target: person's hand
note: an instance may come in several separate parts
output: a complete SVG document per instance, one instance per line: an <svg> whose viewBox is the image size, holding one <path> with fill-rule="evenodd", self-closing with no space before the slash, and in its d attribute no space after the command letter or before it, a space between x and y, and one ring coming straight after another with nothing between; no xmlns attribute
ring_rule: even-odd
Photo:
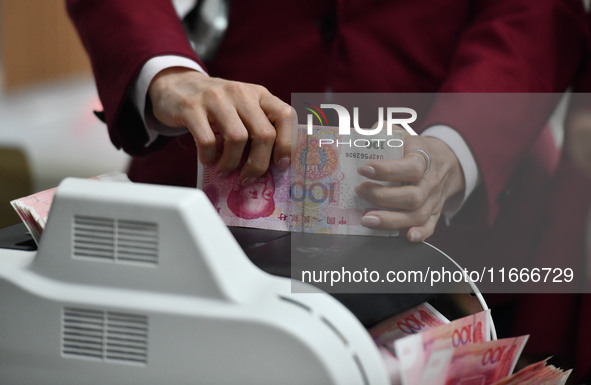
<svg viewBox="0 0 591 385"><path fill-rule="evenodd" d="M249 185L266 172L272 156L274 162L281 171L287 169L290 163L291 139L291 107L273 95L262 86L209 77L197 71L179 67L174 67L162 71L156 75L149 86L148 93L151 100L154 116L162 123L170 127L186 127L193 136L197 146L199 159L205 165L216 165L216 172L221 175L226 175L240 165L244 152L248 151L240 176L243 185Z"/></svg>
<svg viewBox="0 0 591 385"><path fill-rule="evenodd" d="M567 132L565 136L565 149L573 163L586 175L591 177L591 111L584 110L575 112L569 119L569 123L567 127Z"/></svg>
<svg viewBox="0 0 591 385"><path fill-rule="evenodd" d="M457 158L451 149L441 140L429 137L412 136L404 139L405 156L398 160L385 160L368 162L358 170L359 174L376 181L385 182L392 182L392 185L370 182L365 182L356 187L356 193L378 207L383 207L384 210L367 212L362 218L362 224L367 227L378 229L401 229L408 228L407 237L412 242L423 241L433 233L447 199L464 190L465 184L463 173ZM423 150L430 158L430 170L425 174L427 167L427 161L423 155L417 152L410 152L414 149Z"/></svg>

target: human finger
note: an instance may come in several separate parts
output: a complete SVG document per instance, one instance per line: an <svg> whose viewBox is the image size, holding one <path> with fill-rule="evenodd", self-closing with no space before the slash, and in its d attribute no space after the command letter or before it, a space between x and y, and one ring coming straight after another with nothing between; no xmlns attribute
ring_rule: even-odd
<svg viewBox="0 0 591 385"><path fill-rule="evenodd" d="M260 108L258 104L254 105L243 105L239 109L239 114L249 134L250 144L246 160L241 169L241 180L244 185L249 185L266 172L268 168L276 137L276 133L275 129L264 113Z"/></svg>
<svg viewBox="0 0 591 385"><path fill-rule="evenodd" d="M432 214L424 224L420 226L415 226L408 229L407 234L407 239L412 242L420 242L425 240L433 234L438 221L440 216L440 212Z"/></svg>
<svg viewBox="0 0 591 385"><path fill-rule="evenodd" d="M263 94L260 101L260 105L269 120L275 128L276 132L276 136L272 154L273 161L280 171L285 171L289 166L291 159L291 139L292 119L293 115L292 108L275 96L267 92Z"/></svg>
<svg viewBox="0 0 591 385"><path fill-rule="evenodd" d="M361 219L361 224L366 227L377 229L389 230L396 229L401 229L424 225L429 219L434 212L425 206L423 206L417 210L407 211L376 210L367 212Z"/></svg>
<svg viewBox="0 0 591 385"><path fill-rule="evenodd" d="M215 163L218 157L215 135L211 128L205 113L201 110L194 110L187 113L185 119L187 128L194 138L198 151L198 157L202 164L207 165L211 165Z"/></svg>
<svg viewBox="0 0 591 385"><path fill-rule="evenodd" d="M409 211L418 209L423 206L430 195L430 191L427 189L426 182L419 183L419 185L408 185L392 186L371 182L364 182L355 188L356 194L376 206L391 209L396 209Z"/></svg>
<svg viewBox="0 0 591 385"><path fill-rule="evenodd" d="M249 136L248 132L238 114L234 108L225 108L221 107L212 111L215 118L216 127L220 127L220 132L223 142L223 146L222 153L217 163L216 172L220 174L225 174L230 172L238 167L241 161L243 152L248 140ZM232 107L231 105L226 107Z"/></svg>
<svg viewBox="0 0 591 385"><path fill-rule="evenodd" d="M402 159L394 160L382 160L369 162L358 168L358 173L363 176L373 180L392 182L402 182L417 183L425 175L426 167L425 161L422 155L415 153L407 153Z"/></svg>

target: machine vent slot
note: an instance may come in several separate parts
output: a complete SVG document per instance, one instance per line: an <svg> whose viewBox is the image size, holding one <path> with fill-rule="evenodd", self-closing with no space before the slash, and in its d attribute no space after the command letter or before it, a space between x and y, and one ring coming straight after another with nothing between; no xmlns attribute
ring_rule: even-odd
<svg viewBox="0 0 591 385"><path fill-rule="evenodd" d="M119 220L117 223L117 240L116 247L118 260L132 261L144 263L157 264L158 260L158 231L157 224L153 223L124 220Z"/></svg>
<svg viewBox="0 0 591 385"><path fill-rule="evenodd" d="M279 298L280 299L286 302L290 303L299 307L309 312L311 312L312 311L310 307L294 299L282 296L278 296Z"/></svg>
<svg viewBox="0 0 591 385"><path fill-rule="evenodd" d="M69 308L65 308L63 312L62 343L62 354L92 358L102 359L104 350L104 313L99 311Z"/></svg>
<svg viewBox="0 0 591 385"><path fill-rule="evenodd" d="M63 312L62 335L62 355L71 357L95 359L110 362L146 364L148 355L148 320L146 316L141 315L77 308L64 308Z"/></svg>
<svg viewBox="0 0 591 385"><path fill-rule="evenodd" d="M93 217L74 216L73 241L73 252L74 256L112 260L115 258L115 222L113 219Z"/></svg>
<svg viewBox="0 0 591 385"><path fill-rule="evenodd" d="M75 216L73 227L73 257L88 258L116 262L134 262L153 265L158 264L158 227L156 223L83 216Z"/></svg>
<svg viewBox="0 0 591 385"><path fill-rule="evenodd" d="M321 316L320 318L322 322L323 322L328 326L330 330L332 330L343 343L346 347L348 345L348 341L345 337L335 325L327 319L325 317Z"/></svg>
<svg viewBox="0 0 591 385"><path fill-rule="evenodd" d="M354 362L355 362L361 374L363 380L363 384L365 385L369 385L369 381L367 375L361 362L358 356L357 355L353 355Z"/></svg>

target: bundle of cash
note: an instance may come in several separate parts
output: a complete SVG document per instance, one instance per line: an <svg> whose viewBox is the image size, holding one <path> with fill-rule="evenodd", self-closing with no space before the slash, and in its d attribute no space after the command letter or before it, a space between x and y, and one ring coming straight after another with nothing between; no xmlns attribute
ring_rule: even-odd
<svg viewBox="0 0 591 385"><path fill-rule="evenodd" d="M310 133L306 126L300 125L296 131L292 152L291 170L281 173L273 166L251 186L245 187L241 186L238 170L225 177L218 176L213 167L198 166L198 187L206 193L227 225L323 234L382 235L397 235L399 231L369 229L361 225L361 217L368 211L379 209L355 194L355 187L367 179L357 173L357 169L369 161L400 159L403 155L404 130L395 130L387 136L374 135L368 137L355 133L340 136L337 127L317 127Z"/></svg>
<svg viewBox="0 0 591 385"><path fill-rule="evenodd" d="M547 359L530 365L524 368L518 372L495 383L494 385L515 385L519 384L524 385L547 384L554 384L561 385L565 384L572 370L564 371L551 365L547 365Z"/></svg>
<svg viewBox="0 0 591 385"><path fill-rule="evenodd" d="M18 198L10 202L12 206L23 222L32 236L36 244L39 245L43 231L45 227L52 203L57 187L44 190L25 197ZM127 182L131 182L125 173L113 172L89 178L90 179L100 181Z"/></svg>
<svg viewBox="0 0 591 385"><path fill-rule="evenodd" d="M45 227L56 188L52 188L31 195L13 200L10 203L25 225L36 243L39 244L43 230Z"/></svg>
<svg viewBox="0 0 591 385"><path fill-rule="evenodd" d="M478 313L461 318L443 326L430 329L420 333L400 339L395 341L394 346L396 354L399 358L401 367L401 374L404 384L418 385L423 382L422 379L423 374L433 352L445 349L453 349L463 345L474 344L489 341L490 337L490 314L486 311Z"/></svg>
<svg viewBox="0 0 591 385"><path fill-rule="evenodd" d="M411 385L493 384L497 385L522 384L564 384L571 371L563 371L553 366L547 366L545 361L531 365L514 374L512 374L529 336L491 340L491 318L490 311L482 311L450 322L429 304L425 303L382 322L369 330L380 352L392 384Z"/></svg>
<svg viewBox="0 0 591 385"><path fill-rule="evenodd" d="M413 335L416 333L448 324L450 321L432 306L428 303L424 303L394 316L383 321L368 330L377 345L392 384L401 384L401 372L400 363L393 346L394 342L404 337Z"/></svg>

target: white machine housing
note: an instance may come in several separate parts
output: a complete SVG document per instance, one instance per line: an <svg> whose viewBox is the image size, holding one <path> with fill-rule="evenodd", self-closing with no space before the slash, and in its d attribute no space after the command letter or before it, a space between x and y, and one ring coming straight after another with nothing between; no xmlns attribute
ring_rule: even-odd
<svg viewBox="0 0 591 385"><path fill-rule="evenodd" d="M325 292L292 293L292 284L303 284L263 272L248 259L202 191L196 189L127 183L118 183L68 178L62 182L57 191L39 249L35 252L4 250L0 258L0 384L7 384L325 384L389 384L387 374L375 344L360 322L341 304Z"/></svg>

